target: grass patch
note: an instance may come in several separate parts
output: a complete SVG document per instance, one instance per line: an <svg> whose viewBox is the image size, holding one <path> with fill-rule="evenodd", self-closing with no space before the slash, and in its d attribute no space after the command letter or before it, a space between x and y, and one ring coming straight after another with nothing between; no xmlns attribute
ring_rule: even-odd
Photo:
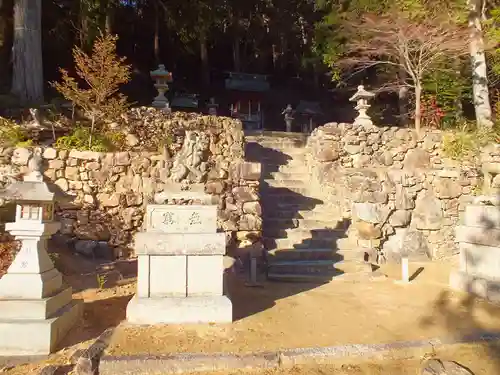
<svg viewBox="0 0 500 375"><path fill-rule="evenodd" d="M490 143L498 143L500 140L500 128L496 126L492 128L479 128L472 124L465 124L459 129L446 132L443 138L443 150L446 156L456 160L463 160L469 158L473 158L479 155L481 148Z"/></svg>

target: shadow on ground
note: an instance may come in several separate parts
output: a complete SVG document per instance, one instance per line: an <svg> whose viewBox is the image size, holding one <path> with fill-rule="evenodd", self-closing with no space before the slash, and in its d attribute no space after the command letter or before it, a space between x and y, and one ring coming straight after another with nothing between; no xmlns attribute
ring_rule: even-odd
<svg viewBox="0 0 500 375"><path fill-rule="evenodd" d="M498 312L499 304L491 303L484 299L475 295L473 291L478 289L472 286L474 280L470 280L464 288L471 293L456 293L445 289L434 303L428 316L419 323L424 326L431 326L437 324L446 327L453 339L466 341L481 338L483 344L490 359L494 364L497 374L500 374L500 332L491 330L480 321L481 317L495 317L500 320L500 316ZM499 232L500 221L496 222L483 215L478 220L479 226L483 228L482 233L471 236L466 241L472 244L489 245L493 242L500 243L500 230ZM467 248L462 248L463 256L461 260L467 262L467 268L480 270L480 266L485 267L487 262L491 260L491 256L485 260L476 250L473 255ZM497 282L498 290L491 290L486 292L493 297L500 296L500 282Z"/></svg>
<svg viewBox="0 0 500 375"><path fill-rule="evenodd" d="M109 298L85 302L83 308L83 320L73 329L72 329L61 343L60 348L68 347L97 338L105 331L109 328L113 328L119 325L126 317L126 307L133 295L124 295Z"/></svg>

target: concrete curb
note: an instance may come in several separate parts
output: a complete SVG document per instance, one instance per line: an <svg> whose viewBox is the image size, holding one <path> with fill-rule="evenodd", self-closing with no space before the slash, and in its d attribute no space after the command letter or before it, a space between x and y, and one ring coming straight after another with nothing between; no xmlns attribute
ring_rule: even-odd
<svg viewBox="0 0 500 375"><path fill-rule="evenodd" d="M394 342L390 344L355 344L327 347L289 349L280 351L256 353L245 355L222 353L205 354L199 353L186 353L154 356L148 355L122 356L105 356L100 359L99 370L99 375L128 375L178 373L247 369L262 369L284 367L289 367L300 364L313 364L329 363L348 358L377 359L405 359L424 354L434 349L456 344L483 342L490 342L500 340L500 333L481 332L457 340L452 338Z"/></svg>
<svg viewBox="0 0 500 375"><path fill-rule="evenodd" d="M102 375L133 375L146 374L150 375L157 374L195 372L201 372L242 369L260 369L275 368L279 366L279 355L276 353L259 353L241 356L221 353L217 354L200 354L184 354L164 356L151 356L143 355L124 357L102 357L99 367L99 374Z"/></svg>

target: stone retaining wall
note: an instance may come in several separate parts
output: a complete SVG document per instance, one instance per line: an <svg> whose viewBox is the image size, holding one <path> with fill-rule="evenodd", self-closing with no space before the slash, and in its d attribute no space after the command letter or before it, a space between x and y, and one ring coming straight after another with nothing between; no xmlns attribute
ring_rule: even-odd
<svg viewBox="0 0 500 375"><path fill-rule="evenodd" d="M170 145L160 152L127 152L105 153L47 148L43 149L44 173L47 181L53 183L59 195L56 207L58 219L63 223L59 238L72 243L77 251L95 255L126 255L130 248L133 233L141 229L145 206L153 201L155 194L165 192L164 197L168 198L174 191L199 188L212 195L218 205L218 227L227 233L229 246L246 246L260 242L262 222L258 191L260 175L260 164L244 162L244 138L240 122L228 118L203 116L198 116L199 121L204 123L204 131L188 130L179 133L174 145ZM5 185L25 172L32 153L30 149L18 148L14 149L0 149L0 181ZM205 126L210 121L214 123L212 127ZM188 204L191 202L166 202Z"/></svg>
<svg viewBox="0 0 500 375"><path fill-rule="evenodd" d="M443 133L439 131L429 131L419 137L413 130L409 129L330 123L320 127L313 132L307 144L310 152L309 165L312 177L321 189L324 198L335 214L352 219L349 235L357 240L358 246L363 248L373 261L399 261L404 253L408 253L412 259L441 258L459 253L455 237L455 230L463 211L483 186L483 174L480 165L489 161L493 167L488 168L494 174L489 177L492 187L500 187L500 177L493 176L499 172L500 150L499 145L491 145L484 149L480 158L464 161L458 161L445 157L442 148Z"/></svg>

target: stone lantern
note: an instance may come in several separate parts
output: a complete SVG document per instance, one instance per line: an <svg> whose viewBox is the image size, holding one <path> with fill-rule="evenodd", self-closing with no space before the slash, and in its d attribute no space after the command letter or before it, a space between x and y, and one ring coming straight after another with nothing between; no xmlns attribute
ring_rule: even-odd
<svg viewBox="0 0 500 375"><path fill-rule="evenodd" d="M16 201L16 215L15 222L6 224L5 228L21 243L21 247L7 272L0 280L0 355L29 355L48 354L56 350L57 345L67 332L79 318L81 313L81 305L72 301L72 291L70 287L63 286L61 273L55 268L47 252L48 238L59 230L61 224L54 221L54 194L43 180L40 170L41 158L41 150L36 150L29 164L31 171L23 180L12 184L3 193L1 197Z"/></svg>
<svg viewBox="0 0 500 375"><path fill-rule="evenodd" d="M359 125L365 125L369 126L374 124L369 116L368 117L367 110L372 106L367 102L375 96L375 94L371 92L366 91L363 85L359 85L357 91L349 100L357 103L355 108L359 113L354 122L354 124Z"/></svg>
<svg viewBox="0 0 500 375"><path fill-rule="evenodd" d="M153 85L157 90L159 94L154 100L152 104L153 107L163 109L169 106L167 98L165 96L165 92L168 91L168 84L172 82L172 73L166 70L164 65L160 64L156 70L150 72L150 77L157 82Z"/></svg>
<svg viewBox="0 0 500 375"><path fill-rule="evenodd" d="M217 116L217 110L219 106L215 101L215 98L211 97L213 98L210 98L209 102L207 105L208 110L208 114L212 116Z"/></svg>

